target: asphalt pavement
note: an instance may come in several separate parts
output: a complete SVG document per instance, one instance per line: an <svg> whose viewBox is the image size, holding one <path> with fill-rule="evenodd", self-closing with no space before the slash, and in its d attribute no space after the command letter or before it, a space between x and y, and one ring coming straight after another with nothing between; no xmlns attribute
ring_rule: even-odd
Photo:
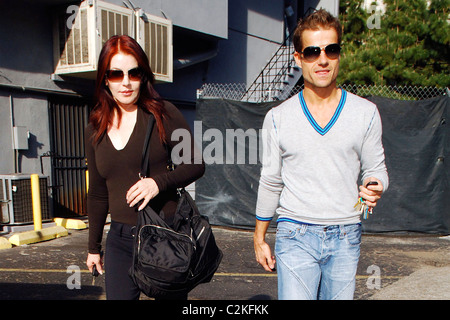
<svg viewBox="0 0 450 320"><path fill-rule="evenodd" d="M362 235L361 256L356 279L355 300L450 300L450 236L410 235ZM83 230L68 230L69 235L61 238L0 250L0 300L106 300L103 275L94 280L85 267L88 229ZM277 273L267 273L255 262L251 231L219 227L213 228L217 243L224 253L224 258L217 272L210 283L200 285L189 294L189 301L223 300L258 301L277 300ZM273 248L275 233L269 233L267 239ZM141 300L150 300L142 295ZM107 224L105 234L110 228Z"/></svg>

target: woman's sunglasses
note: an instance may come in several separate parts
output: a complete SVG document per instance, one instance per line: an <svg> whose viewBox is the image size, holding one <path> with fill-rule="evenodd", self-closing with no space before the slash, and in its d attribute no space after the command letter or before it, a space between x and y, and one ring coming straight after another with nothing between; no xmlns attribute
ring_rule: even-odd
<svg viewBox="0 0 450 320"><path fill-rule="evenodd" d="M107 70L106 72L106 76L108 80L108 81L115 82L119 82L123 81L124 75L124 71L120 70ZM127 74L130 81L140 81L142 77L142 70L138 67L128 70Z"/></svg>
<svg viewBox="0 0 450 320"><path fill-rule="evenodd" d="M321 48L317 46L310 46L305 48L301 53L302 55L303 53L303 58L308 62L312 62L318 59L320 55L322 50L324 50L326 54L326 56L330 59L336 59L339 57L341 48L339 44L335 43L334 44L330 44L326 46L323 48Z"/></svg>

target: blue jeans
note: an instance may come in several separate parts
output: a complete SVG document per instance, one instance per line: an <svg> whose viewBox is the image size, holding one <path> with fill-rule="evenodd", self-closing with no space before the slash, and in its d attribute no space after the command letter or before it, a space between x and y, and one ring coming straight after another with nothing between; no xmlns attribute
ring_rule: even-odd
<svg viewBox="0 0 450 320"><path fill-rule="evenodd" d="M361 236L361 224L323 226L304 224L285 221L278 222L275 250L278 278L278 300L330 300L334 299L347 300L353 299L357 266L359 260Z"/></svg>

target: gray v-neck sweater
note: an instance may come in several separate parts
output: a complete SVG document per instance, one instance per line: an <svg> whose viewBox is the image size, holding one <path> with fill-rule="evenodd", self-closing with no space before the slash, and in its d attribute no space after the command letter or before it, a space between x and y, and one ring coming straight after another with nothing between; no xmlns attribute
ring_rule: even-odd
<svg viewBox="0 0 450 320"><path fill-rule="evenodd" d="M340 102L332 119L324 128L319 126L311 115L303 98L303 92L291 98L268 112L263 123L263 166L260 179L256 209L256 219L269 221L278 213L278 221L285 220L313 224L326 225L360 223L360 213L353 208L358 199L358 177L361 172L362 180L368 177L375 177L383 183L384 192L388 187L389 180L385 164L384 150L382 143L382 124L376 105L367 100L342 90Z"/></svg>

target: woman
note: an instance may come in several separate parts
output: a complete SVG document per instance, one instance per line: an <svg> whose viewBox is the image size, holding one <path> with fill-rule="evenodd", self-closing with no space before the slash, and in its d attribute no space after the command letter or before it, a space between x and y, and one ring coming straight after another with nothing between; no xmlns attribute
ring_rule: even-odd
<svg viewBox="0 0 450 320"><path fill-rule="evenodd" d="M154 78L147 56L135 40L127 36L114 36L105 43L99 57L96 91L97 102L90 116L90 122L86 130L85 141L89 175L88 211L89 221L89 251L86 264L91 272L94 266L103 274L103 259L101 255L101 245L104 226L108 212L111 217L111 224L106 243L105 261L106 275L105 282L107 299L138 299L140 294L139 290L128 275L128 270L132 264L133 242L132 232L137 220L137 215L148 203L170 226L177 204L177 188L186 186L202 176L205 168L203 161L195 161L193 141L191 147L192 162L179 164L173 172L167 170L168 156L164 143L171 149L175 144L170 138L173 131L180 128L190 131L188 124L175 106L161 98L153 88ZM150 113L155 117L155 122L150 141L149 178L139 179L140 165L144 140Z"/></svg>

